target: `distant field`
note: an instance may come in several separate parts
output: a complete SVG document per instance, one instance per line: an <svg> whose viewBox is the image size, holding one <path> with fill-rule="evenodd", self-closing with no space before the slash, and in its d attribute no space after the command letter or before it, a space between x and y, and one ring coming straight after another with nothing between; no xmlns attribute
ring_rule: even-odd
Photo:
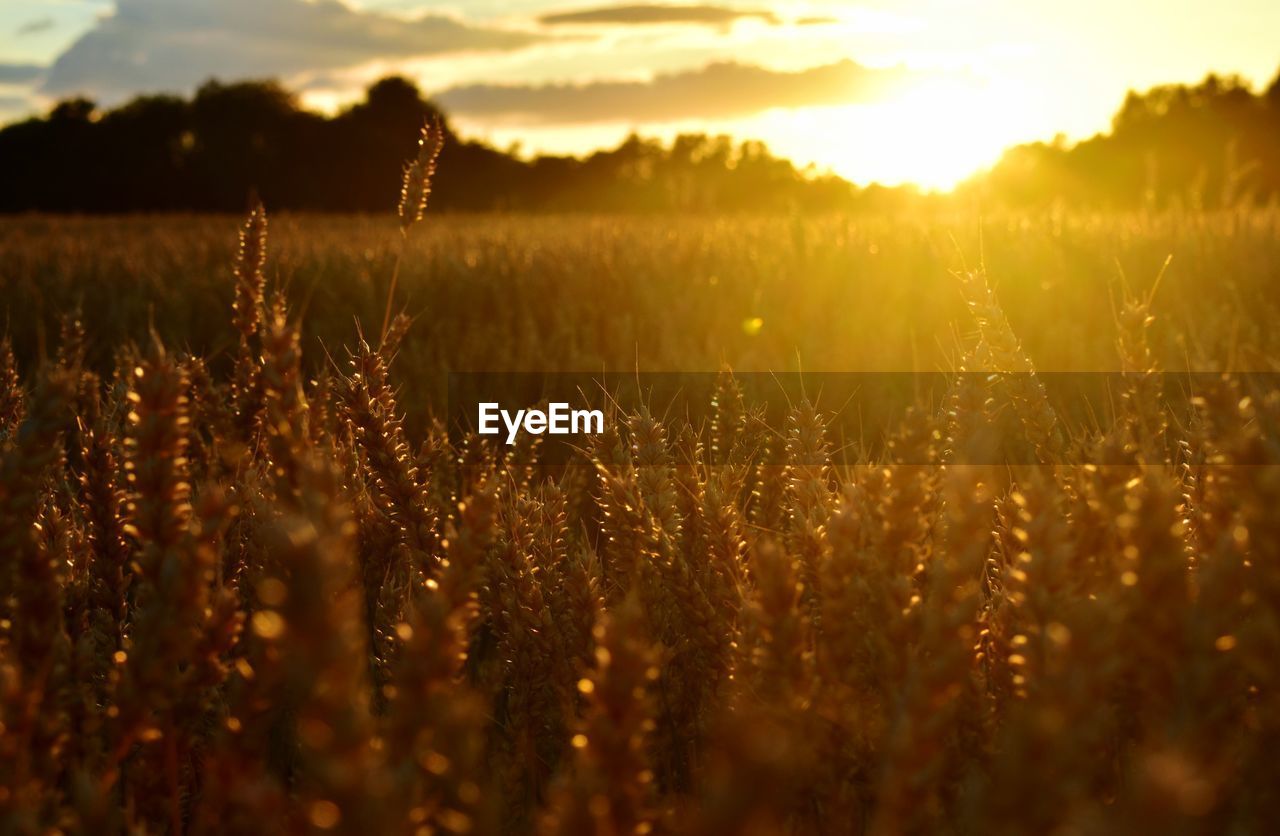
<svg viewBox="0 0 1280 836"><path fill-rule="evenodd" d="M1280 276L1280 211L1236 214L974 216L921 219L872 217L766 218L458 215L434 217L413 230L401 274L399 302L416 321L402 359L408 377L452 369L523 370L717 370L723 361L740 370L931 370L952 368L966 319L953 271L985 265L1015 330L1040 369L1115 370L1113 300L1122 289L1121 270L1135 291L1150 287L1168 255L1174 257L1155 302L1153 341L1166 368L1272 368L1279 353L1273 327ZM38 350L41 332L56 331L58 315L80 302L91 333L95 363L124 339L144 340L150 323L170 343L202 352L227 352L235 337L226 319L212 314L230 305L237 218L159 218L114 219L26 218L0 220L0 284L5 292L9 331L23 357ZM399 237L392 221L359 217L272 217L268 282L285 288L302 321L307 354L352 341L357 318L367 328L380 326Z"/></svg>

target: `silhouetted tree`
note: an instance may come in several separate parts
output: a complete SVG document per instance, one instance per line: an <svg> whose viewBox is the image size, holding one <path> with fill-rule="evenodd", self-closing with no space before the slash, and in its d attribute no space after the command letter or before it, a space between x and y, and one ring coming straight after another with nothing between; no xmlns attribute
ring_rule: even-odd
<svg viewBox="0 0 1280 836"><path fill-rule="evenodd" d="M46 116L0 129L0 211L242 211L253 194L275 209L383 212L395 206L403 161L414 153L419 126L439 112L409 80L392 76L369 87L364 100L330 118L303 110L293 95L273 81L206 82L190 100L172 96L146 96L102 113L88 100L74 99L59 104ZM584 158L542 157L527 161L477 142L463 142L446 127L447 138L431 204L436 208L619 211L839 209L855 205L855 189L839 178L802 173L758 143L735 145L727 136L681 135L670 145L633 135L617 147Z"/></svg>
<svg viewBox="0 0 1280 836"><path fill-rule="evenodd" d="M1097 206L1225 206L1266 201L1280 197L1280 74L1262 94L1255 94L1243 79L1210 75L1197 85L1161 85L1144 93L1130 92L1112 121L1111 131L1068 147L1065 142L1035 143L1011 148L991 172L972 181L967 188L984 192L997 200L1014 205L1042 205L1057 201Z"/></svg>

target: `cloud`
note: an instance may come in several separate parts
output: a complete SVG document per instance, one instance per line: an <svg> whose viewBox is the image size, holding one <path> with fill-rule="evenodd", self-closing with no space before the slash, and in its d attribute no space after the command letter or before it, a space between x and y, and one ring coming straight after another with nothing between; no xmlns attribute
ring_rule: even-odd
<svg viewBox="0 0 1280 836"><path fill-rule="evenodd" d="M51 16L31 20L18 27L15 34L18 36L25 36L44 32L55 28L55 21Z"/></svg>
<svg viewBox="0 0 1280 836"><path fill-rule="evenodd" d="M838 18L826 16L811 16L807 17L802 17L795 20L796 25L803 26L815 26L835 24L839 22Z"/></svg>
<svg viewBox="0 0 1280 836"><path fill-rule="evenodd" d="M46 71L46 67L30 64L10 64L0 63L0 84L6 84L21 85L36 82Z"/></svg>
<svg viewBox="0 0 1280 836"><path fill-rule="evenodd" d="M239 78L277 76L350 67L376 59L393 59L479 51L514 50L546 38L531 33L470 25L452 18L432 15L409 19L354 8L334 0L117 0L115 13L102 19L54 61L41 91L53 95L82 92L108 99L122 98L139 91L185 91L212 76Z"/></svg>
<svg viewBox="0 0 1280 836"><path fill-rule="evenodd" d="M874 101L903 86L915 76L905 68L871 69L846 59L835 63L795 72L783 72L752 65L729 62L711 64L701 69L658 76L648 82L600 81L579 85L564 84L509 86L478 84L454 87L433 97L448 113L496 122L532 124L575 124L609 122L662 122L696 118L721 119L745 116L778 107L789 108Z"/></svg>
<svg viewBox="0 0 1280 836"><path fill-rule="evenodd" d="M619 24L632 25L655 24L686 24L724 26L742 19L758 19L775 26L781 22L773 12L765 10L743 10L713 5L677 5L637 4L600 7L543 15L537 20L544 25L577 24Z"/></svg>

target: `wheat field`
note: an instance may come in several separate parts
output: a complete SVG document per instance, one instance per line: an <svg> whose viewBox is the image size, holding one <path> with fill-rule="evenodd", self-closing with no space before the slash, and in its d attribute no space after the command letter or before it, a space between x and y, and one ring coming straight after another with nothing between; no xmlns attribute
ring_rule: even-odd
<svg viewBox="0 0 1280 836"><path fill-rule="evenodd" d="M0 224L5 330L0 371L0 833L422 833L1259 833L1280 817L1280 673L1280 386L1274 385L1280 213L1273 209L1210 213L786 217L421 216L434 163L429 147L409 170L399 218L275 217L256 207L247 218L13 218ZM718 373L703 421L627 404L566 464L448 430L442 418L449 372L591 370ZM735 375L795 371L941 373L951 385L851 439L834 429L849 411L814 394L769 419ZM1108 373L1111 402L1090 421L1068 420L1049 400L1046 372ZM1031 460L1006 462L991 444L992 427Z"/></svg>

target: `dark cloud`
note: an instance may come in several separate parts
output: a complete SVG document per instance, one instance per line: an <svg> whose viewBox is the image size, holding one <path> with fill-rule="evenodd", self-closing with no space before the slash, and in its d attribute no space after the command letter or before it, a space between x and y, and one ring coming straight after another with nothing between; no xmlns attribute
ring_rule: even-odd
<svg viewBox="0 0 1280 836"><path fill-rule="evenodd" d="M31 20L17 28L16 35L21 36L35 34L51 30L55 25L54 19L50 17L46 17Z"/></svg>
<svg viewBox="0 0 1280 836"><path fill-rule="evenodd" d="M518 49L542 38L534 34L469 25L449 17L431 16L407 19L357 10L335 0L118 0L115 13L102 19L54 62L42 88L46 94L85 92L110 100L146 90L183 91L213 76L228 78L264 77L347 67L377 58L403 58L465 52Z"/></svg>
<svg viewBox="0 0 1280 836"><path fill-rule="evenodd" d="M501 122L535 124L576 124L596 122L658 122L697 118L728 118L744 116L777 107L796 107L864 102L878 99L909 81L912 73L902 68L870 69L848 60L795 72L784 72L738 63L715 63L698 70L662 75L648 82L602 81L578 85L510 86L480 84L455 87L433 97L450 113Z"/></svg>
<svg viewBox="0 0 1280 836"><path fill-rule="evenodd" d="M775 14L766 10L743 10L713 5L673 5L640 4L600 7L550 14L540 17L539 22L548 25L571 24L617 24L632 25L655 24L685 24L723 26L741 19L757 19L776 26L780 22Z"/></svg>
<svg viewBox="0 0 1280 836"><path fill-rule="evenodd" d="M30 64L8 64L0 63L0 84L30 84L39 79L45 72L47 68L42 66Z"/></svg>

